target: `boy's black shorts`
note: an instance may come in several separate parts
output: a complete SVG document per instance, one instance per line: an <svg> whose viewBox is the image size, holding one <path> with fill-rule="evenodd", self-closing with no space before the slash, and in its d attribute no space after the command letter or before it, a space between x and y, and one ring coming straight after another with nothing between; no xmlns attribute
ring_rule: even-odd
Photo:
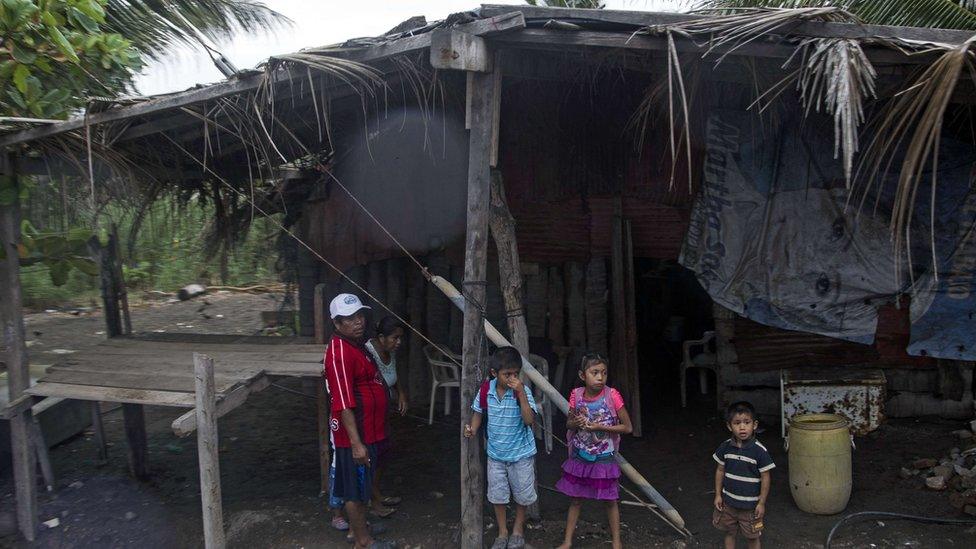
<svg viewBox="0 0 976 549"><path fill-rule="evenodd" d="M335 475L332 496L347 501L367 502L371 499L374 471L378 461L376 445L367 443L366 448L370 460L368 465L359 465L353 460L351 448L336 447L333 459L335 470Z"/></svg>

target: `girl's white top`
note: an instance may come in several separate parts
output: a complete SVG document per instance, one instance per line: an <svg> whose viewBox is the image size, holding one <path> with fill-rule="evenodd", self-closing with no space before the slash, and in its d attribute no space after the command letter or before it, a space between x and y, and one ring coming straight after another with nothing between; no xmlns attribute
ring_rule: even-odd
<svg viewBox="0 0 976 549"><path fill-rule="evenodd" d="M365 347L375 360L381 374L389 387L394 386L397 382L397 378L396 358L395 353L390 353L390 359L388 363L384 363L379 353L372 343L372 339L366 342Z"/></svg>

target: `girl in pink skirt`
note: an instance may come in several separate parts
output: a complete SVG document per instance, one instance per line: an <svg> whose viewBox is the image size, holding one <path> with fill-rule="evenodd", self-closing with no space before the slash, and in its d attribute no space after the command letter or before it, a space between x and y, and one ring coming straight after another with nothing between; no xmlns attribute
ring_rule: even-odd
<svg viewBox="0 0 976 549"><path fill-rule="evenodd" d="M585 386L573 389L569 397L569 412L567 421L569 448L569 456L562 466L563 474L556 486L560 491L572 498L568 513L564 542L559 548L566 549L571 546L583 499L603 500L606 505L610 530L614 549L621 549L618 497L618 481L621 470L614 457L619 449L620 435L632 433L631 421L619 391L605 385L608 374L608 361L597 353L587 353L582 359L579 370L579 376Z"/></svg>

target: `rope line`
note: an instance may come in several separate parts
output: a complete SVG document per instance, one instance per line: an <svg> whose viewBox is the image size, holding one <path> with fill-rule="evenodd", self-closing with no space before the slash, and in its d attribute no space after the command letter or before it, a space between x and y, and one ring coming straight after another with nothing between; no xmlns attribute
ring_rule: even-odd
<svg viewBox="0 0 976 549"><path fill-rule="evenodd" d="M272 217L246 194L232 186L226 179L202 162L193 154L163 132L162 135L185 154L202 166L204 170L218 179L220 183L251 203L254 208L268 219L283 232L293 239L299 244L332 269L349 283L383 308L426 342L434 347L460 368L462 364L455 359L439 345L431 340L419 330L359 284L335 265L326 259L314 249L276 219Z"/></svg>
<svg viewBox="0 0 976 549"><path fill-rule="evenodd" d="M315 169L331 178L346 194L391 240L398 247L402 250L404 254L414 262L421 271L426 280L430 281L432 276L427 267L422 264L386 227L332 172L329 168L320 161L315 161ZM270 133L264 124L260 111L255 101L255 111L258 115L260 125L268 141L284 162L288 162L275 143ZM299 139L294 133L290 131L271 113L272 119L283 127L286 133L304 152L308 156L314 156L314 152ZM484 309L478 304L470 300L462 290L461 294L464 299L479 309L483 313ZM385 309L390 310L386 305L382 305ZM483 282L486 286L488 282Z"/></svg>

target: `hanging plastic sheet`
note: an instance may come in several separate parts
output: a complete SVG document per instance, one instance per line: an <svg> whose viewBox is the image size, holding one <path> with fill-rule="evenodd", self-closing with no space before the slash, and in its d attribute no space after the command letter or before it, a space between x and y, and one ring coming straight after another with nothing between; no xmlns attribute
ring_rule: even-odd
<svg viewBox="0 0 976 549"><path fill-rule="evenodd" d="M877 187L879 195L869 197L859 216L852 213L861 204L848 204L848 193L840 163L833 158L833 139L815 119L782 120L772 129L753 114L737 111L714 111L708 121L701 193L697 199L680 259L682 264L695 272L699 281L716 302L754 321L784 329L810 332L861 343L873 343L877 322L877 307L903 292L913 292L911 353L958 359L976 359L976 331L971 328L976 312L974 219L976 215L976 199L970 185L973 162L972 145L945 140L940 160L934 234L930 229L927 178L919 190L912 234L913 278L906 268L896 279L894 253L887 220L894 175ZM932 269L930 234L935 235L939 280Z"/></svg>

